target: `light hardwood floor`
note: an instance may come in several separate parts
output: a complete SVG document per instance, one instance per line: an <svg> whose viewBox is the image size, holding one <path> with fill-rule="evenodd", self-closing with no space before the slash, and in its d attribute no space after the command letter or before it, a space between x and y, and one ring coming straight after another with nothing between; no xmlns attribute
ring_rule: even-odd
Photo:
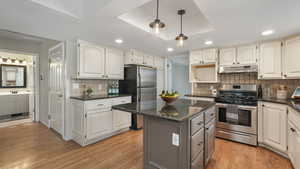
<svg viewBox="0 0 300 169"><path fill-rule="evenodd" d="M86 147L81 147L72 141L66 142L46 127L38 123L27 123L29 124L20 125L12 127L0 128L0 168L3 169L142 169L143 163L142 131L130 131L113 137ZM286 159L262 148L257 148L245 145L217 139L216 144L216 151L207 168L208 169L292 169L290 162Z"/></svg>

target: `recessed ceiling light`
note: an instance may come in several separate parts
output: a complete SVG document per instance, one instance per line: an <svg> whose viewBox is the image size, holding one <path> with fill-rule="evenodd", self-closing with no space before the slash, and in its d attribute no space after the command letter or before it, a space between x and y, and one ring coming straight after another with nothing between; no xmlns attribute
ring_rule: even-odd
<svg viewBox="0 0 300 169"><path fill-rule="evenodd" d="M123 40L121 39L116 39L115 42L119 44L123 43Z"/></svg>
<svg viewBox="0 0 300 169"><path fill-rule="evenodd" d="M167 48L168 53L169 52L171 52L175 49L171 48Z"/></svg>
<svg viewBox="0 0 300 169"><path fill-rule="evenodd" d="M213 41L205 41L206 46L207 45L209 45L213 44Z"/></svg>
<svg viewBox="0 0 300 169"><path fill-rule="evenodd" d="M266 30L261 33L263 35L261 36L266 36L270 35L274 33L274 30Z"/></svg>

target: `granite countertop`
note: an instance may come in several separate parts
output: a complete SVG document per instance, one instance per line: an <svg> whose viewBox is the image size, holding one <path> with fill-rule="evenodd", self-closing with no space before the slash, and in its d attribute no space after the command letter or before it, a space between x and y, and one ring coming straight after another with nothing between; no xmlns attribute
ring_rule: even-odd
<svg viewBox="0 0 300 169"><path fill-rule="evenodd" d="M178 122L183 121L193 116L194 115L204 111L205 110L215 105L215 103L214 102L204 101L199 101L187 99L179 99L171 104L167 104L163 101L160 99L156 99L158 100L148 101L138 102L126 104L118 105L111 107L114 109L120 110L133 113L149 116L152 116L164 119L178 121Z"/></svg>
<svg viewBox="0 0 300 169"><path fill-rule="evenodd" d="M272 102L272 103L285 104L291 107L300 113L300 100L292 99L285 99L269 98L263 98L259 99L259 101Z"/></svg>
<svg viewBox="0 0 300 169"><path fill-rule="evenodd" d="M112 98L123 97L130 96L132 95L121 94L118 94L114 95L93 95L88 97L78 96L72 96L69 98L83 101L95 100L102 99L107 99Z"/></svg>
<svg viewBox="0 0 300 169"><path fill-rule="evenodd" d="M216 95L208 94L187 94L183 96L192 97L203 97L212 98L216 98Z"/></svg>

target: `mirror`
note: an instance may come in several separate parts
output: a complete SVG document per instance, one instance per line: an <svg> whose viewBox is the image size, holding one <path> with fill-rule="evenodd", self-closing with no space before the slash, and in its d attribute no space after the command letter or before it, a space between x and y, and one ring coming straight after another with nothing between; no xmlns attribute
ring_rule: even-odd
<svg viewBox="0 0 300 169"><path fill-rule="evenodd" d="M2 64L1 67L0 80L1 78L1 88L26 88L26 66L12 65L6 65Z"/></svg>

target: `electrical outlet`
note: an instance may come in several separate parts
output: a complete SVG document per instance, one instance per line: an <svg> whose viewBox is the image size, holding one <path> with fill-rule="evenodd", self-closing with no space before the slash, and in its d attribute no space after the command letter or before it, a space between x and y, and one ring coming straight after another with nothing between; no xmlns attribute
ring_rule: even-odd
<svg viewBox="0 0 300 169"><path fill-rule="evenodd" d="M72 85L73 89L79 89L79 84L75 83Z"/></svg>
<svg viewBox="0 0 300 169"><path fill-rule="evenodd" d="M179 134L175 133L172 133L172 144L175 146L179 146Z"/></svg>

